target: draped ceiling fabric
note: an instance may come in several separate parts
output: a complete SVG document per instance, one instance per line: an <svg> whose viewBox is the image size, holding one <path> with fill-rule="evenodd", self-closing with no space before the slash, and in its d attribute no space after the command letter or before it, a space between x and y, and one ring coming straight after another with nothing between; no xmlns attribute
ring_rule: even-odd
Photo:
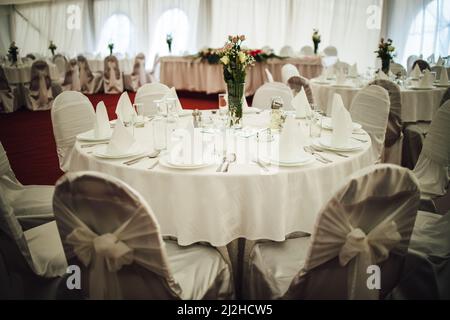
<svg viewBox="0 0 450 320"><path fill-rule="evenodd" d="M204 47L220 47L228 34L245 34L249 40L244 43L249 47L258 48L268 45L278 51L283 45L291 45L297 52L303 45L311 45L312 28L318 28L322 36L321 49L328 45L337 46L341 60L350 63L358 62L358 67L362 70L369 66L374 66L376 61L375 52L380 35L392 37L398 50L398 61L403 62L409 54L420 54L422 49L425 57L434 52L436 56L449 54L448 25L449 13L445 13L448 0L254 0L140 0L130 1L108 0L18 0L0 0L0 53L6 53L10 41L15 40L23 55L31 52L49 55L48 44L51 39L58 46L57 50L70 56L81 53L107 54L107 42L114 41L116 53L134 55L139 52L144 52L150 65L155 54L166 55L165 33L173 33L174 54L193 53Z"/></svg>

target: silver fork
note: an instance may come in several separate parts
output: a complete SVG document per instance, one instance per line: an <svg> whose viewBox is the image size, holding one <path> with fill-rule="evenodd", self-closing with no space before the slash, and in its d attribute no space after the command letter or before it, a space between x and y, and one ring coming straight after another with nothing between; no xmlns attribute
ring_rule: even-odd
<svg viewBox="0 0 450 320"><path fill-rule="evenodd" d="M316 151L319 152L327 152L332 154L336 154L336 155L344 158L348 158L349 156L345 154L334 151L329 150L325 151L314 146L310 146L311 149Z"/></svg>
<svg viewBox="0 0 450 320"><path fill-rule="evenodd" d="M123 164L127 165L128 166L135 164L144 159L148 158L152 159L153 158L159 157L157 156L161 153L160 152L158 149L157 151L155 151L150 154L149 154L132 159L124 162Z"/></svg>
<svg viewBox="0 0 450 320"><path fill-rule="evenodd" d="M315 156L317 160L323 163L332 163L332 160L329 159L325 157L319 153L313 150L312 148L305 146L304 149L307 152Z"/></svg>

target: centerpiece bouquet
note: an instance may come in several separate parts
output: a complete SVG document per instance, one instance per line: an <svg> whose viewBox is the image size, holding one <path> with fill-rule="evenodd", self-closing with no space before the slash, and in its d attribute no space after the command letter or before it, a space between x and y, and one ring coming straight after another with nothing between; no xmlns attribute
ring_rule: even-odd
<svg viewBox="0 0 450 320"><path fill-rule="evenodd" d="M313 29L312 42L313 40L314 48L314 54L317 54L318 52L319 43L321 42L321 37L319 33L318 29Z"/></svg>
<svg viewBox="0 0 450 320"><path fill-rule="evenodd" d="M13 41L10 46L8 50L8 57L12 65L17 65L19 50L19 49L16 45L14 41Z"/></svg>
<svg viewBox="0 0 450 320"><path fill-rule="evenodd" d="M50 41L50 43L48 48L51 52L53 57L55 54L55 52L57 48L55 44L54 45L53 41Z"/></svg>
<svg viewBox="0 0 450 320"><path fill-rule="evenodd" d="M229 36L227 42L223 48L218 50L217 54L220 56L220 62L223 66L223 71L224 79L227 85L228 93L228 99L230 118L230 126L234 128L238 128L242 127L241 118L242 120L242 100L244 96L245 81L246 75L246 68L254 65L255 60L253 56L249 55L246 51L241 48L242 42L246 40L244 35L237 35L235 36Z"/></svg>
<svg viewBox="0 0 450 320"><path fill-rule="evenodd" d="M382 69L384 73L388 74L388 73L390 69L390 63L395 56L395 47L391 44L394 42L390 39L388 39L385 43L384 38L381 38L380 42L378 46L378 50L374 52L377 53L377 57L381 59L382 63Z"/></svg>
<svg viewBox="0 0 450 320"><path fill-rule="evenodd" d="M170 33L166 35L166 42L168 46L169 53L173 52L172 51L172 44L173 38L172 33L171 35Z"/></svg>
<svg viewBox="0 0 450 320"><path fill-rule="evenodd" d="M114 47L114 43L110 42L108 45L109 51L110 51L110 55L112 55Z"/></svg>

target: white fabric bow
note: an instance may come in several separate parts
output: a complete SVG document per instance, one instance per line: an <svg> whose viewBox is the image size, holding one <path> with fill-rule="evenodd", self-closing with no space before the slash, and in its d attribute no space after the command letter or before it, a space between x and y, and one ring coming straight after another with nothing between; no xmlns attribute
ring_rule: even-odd
<svg viewBox="0 0 450 320"><path fill-rule="evenodd" d="M372 299L378 297L378 290L369 289L367 285L367 268L371 265L377 264L385 260L389 257L390 250L396 246L401 240L401 236L394 221L391 221L380 224L366 235L364 231L359 228L354 228L346 235L346 240L339 253L339 261L341 266L345 266L349 263L353 263L349 267L349 281L351 281L349 288L349 299Z"/></svg>

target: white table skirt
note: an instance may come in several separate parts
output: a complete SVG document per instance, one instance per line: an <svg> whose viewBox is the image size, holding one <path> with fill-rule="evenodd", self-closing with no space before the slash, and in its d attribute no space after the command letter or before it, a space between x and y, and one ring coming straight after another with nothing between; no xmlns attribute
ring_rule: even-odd
<svg viewBox="0 0 450 320"><path fill-rule="evenodd" d="M414 90L401 88L402 109L401 116L403 122L431 121L435 113L439 107L440 102L445 92L446 88L437 88L430 90ZM316 104L325 111L329 111L331 98L334 93L340 94L343 100L345 107L349 109L354 98L361 88L359 87L338 87L328 84L320 84L312 80L311 85L313 95L315 103Z"/></svg>
<svg viewBox="0 0 450 320"><path fill-rule="evenodd" d="M350 174L373 163L370 152L370 136L359 136L369 140L360 151L349 153L350 158L342 158L332 154L323 154L334 161L330 164L323 164L317 161L302 167L274 167L274 171L268 174L249 160L253 155L249 153L247 159L242 159L242 153L238 152L238 161L230 165L229 173L216 173L216 165L196 170L184 170L170 169L160 165L151 170L147 169L154 160L146 159L132 166L124 166L123 160L108 160L100 159L88 153L93 148L81 148L78 141L72 153L70 164L70 171L91 170L98 171L112 175L126 182L142 194L153 210L161 227L162 234L176 237L180 245L187 245L204 240L215 246L223 246L240 237L251 240L264 239L283 241L286 235L297 231L312 232L315 221L320 209L344 183ZM136 139L152 150L151 123L147 123L145 128L135 128ZM244 124L262 128L269 118L266 114L244 116ZM245 149L254 139L241 137L234 140ZM181 122L187 122L189 118L182 118ZM331 131L323 131L324 135L329 135Z"/></svg>
<svg viewBox="0 0 450 320"><path fill-rule="evenodd" d="M160 60L160 82L165 84L178 90L184 90L202 92L209 94L225 92L226 86L223 77L223 66L219 64L210 64L207 62L201 62L190 57L162 57ZM253 95L257 89L267 81L265 73L266 67L272 74L275 81L281 81L281 69L283 65L289 63L295 65L299 70L300 74L307 78L313 78L319 76L322 70L322 64L321 57L317 56L311 57L292 58L284 59L271 59L262 63L257 62L254 66L248 69L246 80L246 96Z"/></svg>
<svg viewBox="0 0 450 320"><path fill-rule="evenodd" d="M120 71L123 73L127 74L131 74L133 71L134 62L134 58L126 58L122 59L119 59L119 63ZM92 72L103 72L104 70L104 59L88 59L89 66Z"/></svg>
<svg viewBox="0 0 450 320"><path fill-rule="evenodd" d="M28 64L24 64L16 66L1 66L4 70L5 76L9 84L13 85L14 84L28 83L31 79L31 64L26 63ZM59 74L56 65L52 63L47 62L49 66L49 70L51 79L55 81L59 79Z"/></svg>

